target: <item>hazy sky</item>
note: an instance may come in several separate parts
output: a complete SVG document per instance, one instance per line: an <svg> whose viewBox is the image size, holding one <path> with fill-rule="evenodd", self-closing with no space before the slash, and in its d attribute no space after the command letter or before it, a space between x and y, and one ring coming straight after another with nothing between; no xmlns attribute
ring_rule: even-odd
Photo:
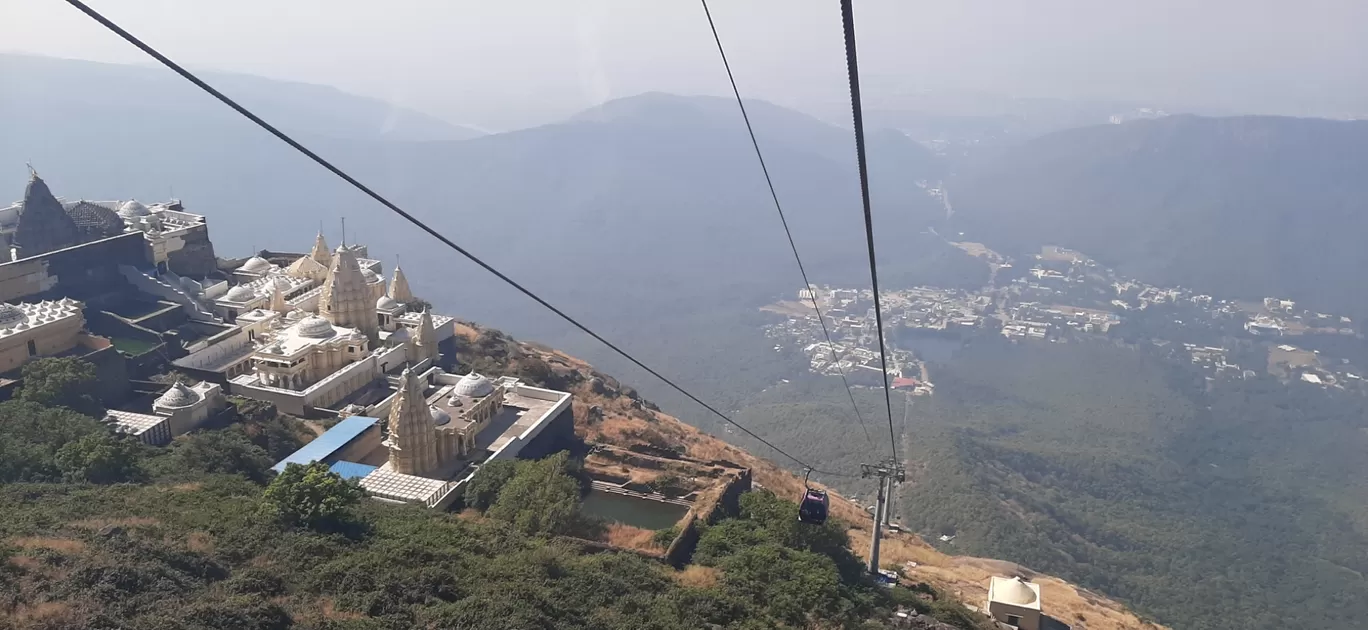
<svg viewBox="0 0 1368 630"><path fill-rule="evenodd" d="M89 0L91 5L184 64L331 85L404 104L456 122L500 130L550 120L605 99L653 90L724 95L728 88L699 3L694 0L501 0L496 2L376 0ZM921 90L974 89L1026 96L1136 100L1175 107L1217 107L1267 113L1368 113L1368 0L855 0L861 60L869 105L896 104L900 96ZM713 0L712 8L745 94L820 113L837 112L845 96L838 0ZM0 50L115 62L145 62L144 56L60 0L0 0Z"/></svg>

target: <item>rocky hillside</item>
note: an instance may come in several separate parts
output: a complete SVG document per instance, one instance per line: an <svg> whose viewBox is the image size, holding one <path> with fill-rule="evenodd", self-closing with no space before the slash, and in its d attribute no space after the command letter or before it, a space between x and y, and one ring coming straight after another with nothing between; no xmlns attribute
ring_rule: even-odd
<svg viewBox="0 0 1368 630"><path fill-rule="evenodd" d="M576 434L586 441L646 450L670 451L701 460L724 460L752 469L754 482L784 497L799 497L804 486L801 478L790 471L688 425L667 414L630 388L583 361L540 344L519 342L498 331L467 323L457 325L457 332L465 340L458 358L464 366L492 373L517 374L526 381L573 392ZM895 565L908 579L925 582L944 592L956 594L966 605L982 607L990 576L1020 574L1040 584L1046 612L1076 628L1091 630L1163 630L1163 626L1143 621L1116 601L1021 566L996 560L945 555L911 533L890 533L884 540L881 553L884 566ZM855 550L863 555L868 551L872 518L862 507L832 492L831 513L851 526L849 533Z"/></svg>

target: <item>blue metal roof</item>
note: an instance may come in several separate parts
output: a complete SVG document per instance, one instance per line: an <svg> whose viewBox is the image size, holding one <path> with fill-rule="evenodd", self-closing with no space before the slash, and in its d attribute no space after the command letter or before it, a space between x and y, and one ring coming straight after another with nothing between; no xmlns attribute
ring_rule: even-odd
<svg viewBox="0 0 1368 630"><path fill-rule="evenodd" d="M337 473L344 479L362 478L374 471L378 467L369 465L352 462L342 461L337 461L330 468L331 472Z"/></svg>
<svg viewBox="0 0 1368 630"><path fill-rule="evenodd" d="M273 471L282 472L288 463L307 464L317 461L325 460L342 448L349 442L380 422L377 418L358 416L350 416L273 466Z"/></svg>

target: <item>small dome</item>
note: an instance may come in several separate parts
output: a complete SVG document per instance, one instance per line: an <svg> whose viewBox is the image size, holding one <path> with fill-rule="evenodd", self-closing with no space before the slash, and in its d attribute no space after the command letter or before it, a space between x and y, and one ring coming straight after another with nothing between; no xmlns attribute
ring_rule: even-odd
<svg viewBox="0 0 1368 630"><path fill-rule="evenodd" d="M283 292L288 292L293 286L289 279L282 275L277 274L272 276L269 280L266 289L279 288Z"/></svg>
<svg viewBox="0 0 1368 630"><path fill-rule="evenodd" d="M290 322L297 322L307 317L307 313L299 309L293 309L285 317L286 320Z"/></svg>
<svg viewBox="0 0 1368 630"><path fill-rule="evenodd" d="M66 213L70 217L84 237L93 240L105 238L123 233L126 228L125 219L114 211L102 206L87 202L81 201L66 207Z"/></svg>
<svg viewBox="0 0 1368 630"><path fill-rule="evenodd" d="M271 263L265 259L258 256L252 256L239 268L243 271L251 273L261 273L267 270L271 267Z"/></svg>
<svg viewBox="0 0 1368 630"><path fill-rule="evenodd" d="M256 293L249 287L245 285L237 285L228 290L223 299L235 302L246 302L250 301L256 297Z"/></svg>
<svg viewBox="0 0 1368 630"><path fill-rule="evenodd" d="M451 416L447 412L433 405L429 405L429 410L435 426L443 426L451 422Z"/></svg>
<svg viewBox="0 0 1368 630"><path fill-rule="evenodd" d="M18 307L7 303L2 303L0 306L0 328L9 328L26 321L27 317L26 313Z"/></svg>
<svg viewBox="0 0 1368 630"><path fill-rule="evenodd" d="M117 212L121 217L128 218L134 218L146 216L150 213L145 205L135 200L130 200L122 204Z"/></svg>
<svg viewBox="0 0 1368 630"><path fill-rule="evenodd" d="M155 401L155 406L164 407L183 407L192 405L200 401L200 396L195 391L179 382L177 382Z"/></svg>
<svg viewBox="0 0 1368 630"><path fill-rule="evenodd" d="M380 275L369 269L362 269L362 276L368 284L374 284L378 282L382 282L383 280Z"/></svg>
<svg viewBox="0 0 1368 630"><path fill-rule="evenodd" d="M316 315L310 315L299 322L297 330L300 335L305 337L322 339L331 338L334 334L334 330L332 324L327 320Z"/></svg>
<svg viewBox="0 0 1368 630"><path fill-rule="evenodd" d="M389 311L399 307L401 305L397 301L387 295L383 295L378 298L375 306L379 310Z"/></svg>
<svg viewBox="0 0 1368 630"><path fill-rule="evenodd" d="M459 396L478 397L486 396L493 392L494 386L493 382L488 378L477 373L471 372L460 379L454 389L454 393Z"/></svg>
<svg viewBox="0 0 1368 630"><path fill-rule="evenodd" d="M997 584L1001 587L994 590L994 597L999 601L1015 605L1028 606L1034 604L1037 599L1036 592L1018 578L1010 580L1003 580Z"/></svg>

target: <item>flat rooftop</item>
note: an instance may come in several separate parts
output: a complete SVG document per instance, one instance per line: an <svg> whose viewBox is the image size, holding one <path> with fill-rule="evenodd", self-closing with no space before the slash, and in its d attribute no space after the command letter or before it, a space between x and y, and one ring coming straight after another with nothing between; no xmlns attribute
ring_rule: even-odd
<svg viewBox="0 0 1368 630"><path fill-rule="evenodd" d="M304 465L317 461L324 460L346 446L349 442L380 422L377 418L361 416L349 416L272 467L277 472L281 472L291 463Z"/></svg>
<svg viewBox="0 0 1368 630"><path fill-rule="evenodd" d="M373 495L379 498L408 502L427 502L447 488L450 482L446 481L399 473L392 470L388 463L370 472L360 479L360 485Z"/></svg>
<svg viewBox="0 0 1368 630"><path fill-rule="evenodd" d="M487 426L475 436L475 449L495 452L533 426L556 406L560 399L542 399L525 396L515 392L516 387L511 387L504 393L504 406L491 420ZM460 397L464 407L454 407L449 404L448 388L440 388L437 393L429 397L429 403L451 414L453 426L463 429L471 424L461 417L461 411L470 407L476 399L468 397Z"/></svg>
<svg viewBox="0 0 1368 630"><path fill-rule="evenodd" d="M113 426L116 431L133 435L139 435L166 421L166 417L149 414L110 409L106 411L106 422Z"/></svg>

